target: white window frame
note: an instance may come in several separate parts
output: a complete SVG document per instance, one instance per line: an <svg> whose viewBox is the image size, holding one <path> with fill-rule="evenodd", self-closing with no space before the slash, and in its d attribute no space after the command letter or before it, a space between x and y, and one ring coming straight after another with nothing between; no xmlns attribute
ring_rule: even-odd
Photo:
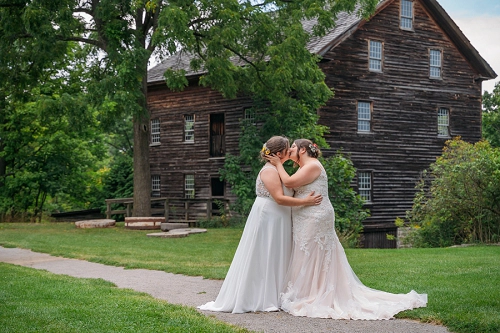
<svg viewBox="0 0 500 333"><path fill-rule="evenodd" d="M194 141L194 133L195 115L191 114L192 115L184 115L184 142L188 142L193 143Z"/></svg>
<svg viewBox="0 0 500 333"><path fill-rule="evenodd" d="M413 5L414 5L412 0L401 0L400 5L400 28L404 30L408 30L413 31L414 8Z"/></svg>
<svg viewBox="0 0 500 333"><path fill-rule="evenodd" d="M372 202L372 173L368 171L361 171L363 172L358 172L357 176L358 180L358 192L362 199L366 202Z"/></svg>
<svg viewBox="0 0 500 333"><path fill-rule="evenodd" d="M160 120L157 118L151 120L151 145L158 145L161 143L160 140Z"/></svg>
<svg viewBox="0 0 500 333"><path fill-rule="evenodd" d="M251 124L255 125L256 123L255 119L256 117L256 112L254 109L250 108L246 108L245 110L244 108L244 117L245 121Z"/></svg>
<svg viewBox="0 0 500 333"><path fill-rule="evenodd" d="M357 104L357 115L358 123L357 128L358 132L364 133L368 133L371 132L372 118L372 102L364 101L358 101ZM365 112L368 111L368 113Z"/></svg>
<svg viewBox="0 0 500 333"><path fill-rule="evenodd" d="M442 61L443 57L442 50L438 49L429 49L429 77L434 79L438 79L442 78Z"/></svg>
<svg viewBox="0 0 500 333"><path fill-rule="evenodd" d="M369 62L368 66L370 71L377 72L382 72L383 64L383 42L375 40L369 40L368 43L368 50Z"/></svg>
<svg viewBox="0 0 500 333"><path fill-rule="evenodd" d="M152 188L152 192L151 196L154 197L160 197L161 189L161 179L160 175L151 175Z"/></svg>
<svg viewBox="0 0 500 333"><path fill-rule="evenodd" d="M195 198L195 181L194 174L186 174L185 177L185 198Z"/></svg>
<svg viewBox="0 0 500 333"><path fill-rule="evenodd" d="M448 108L440 107L438 110L438 115L437 119L438 125L438 136L441 137L450 137L450 112Z"/></svg>

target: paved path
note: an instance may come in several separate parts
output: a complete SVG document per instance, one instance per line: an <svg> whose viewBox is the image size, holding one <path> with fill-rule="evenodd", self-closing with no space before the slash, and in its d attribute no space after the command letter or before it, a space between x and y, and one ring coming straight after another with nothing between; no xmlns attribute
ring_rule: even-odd
<svg viewBox="0 0 500 333"><path fill-rule="evenodd" d="M137 269L127 269L79 260L56 257L50 255L17 248L6 248L0 247L0 262L4 262L39 269L43 269L56 274L62 274L82 278L100 278L112 282L120 288L127 288L147 293L156 298L175 304L180 304L195 307L215 299L223 281L204 279L200 277L192 277L151 270ZM253 331L298 333L311 332L320 333L325 332L344 333L390 333L394 332L415 333L450 333L445 327L405 320L373 321L358 321L321 319L294 317L283 312L234 314L201 311L206 315L215 317L223 321L246 328Z"/></svg>

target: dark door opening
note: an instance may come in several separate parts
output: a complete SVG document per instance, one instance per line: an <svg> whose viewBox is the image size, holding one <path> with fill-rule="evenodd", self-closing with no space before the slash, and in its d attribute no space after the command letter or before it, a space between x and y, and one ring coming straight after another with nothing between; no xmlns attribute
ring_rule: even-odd
<svg viewBox="0 0 500 333"><path fill-rule="evenodd" d="M219 114L211 114L210 117L210 157L223 157L225 154L225 118L223 113Z"/></svg>
<svg viewBox="0 0 500 333"><path fill-rule="evenodd" d="M219 177L213 177L215 178L211 178L211 194L213 199L222 198L224 197L225 187L225 182L220 180ZM223 211L219 211L225 207L219 207L221 204L221 202L212 202L212 211L214 215L222 215Z"/></svg>

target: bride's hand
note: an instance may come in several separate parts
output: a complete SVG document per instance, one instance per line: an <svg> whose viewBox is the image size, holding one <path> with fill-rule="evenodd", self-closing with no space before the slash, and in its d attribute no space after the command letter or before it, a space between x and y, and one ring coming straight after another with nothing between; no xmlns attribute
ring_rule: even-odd
<svg viewBox="0 0 500 333"><path fill-rule="evenodd" d="M269 162L275 166L278 166L276 165L281 164L281 159L277 156L274 154L270 154L272 155L266 155L265 157Z"/></svg>
<svg viewBox="0 0 500 333"><path fill-rule="evenodd" d="M322 201L323 198L321 194L315 195L315 192L313 191L305 198L306 200L306 204L304 205L308 206L319 205Z"/></svg>

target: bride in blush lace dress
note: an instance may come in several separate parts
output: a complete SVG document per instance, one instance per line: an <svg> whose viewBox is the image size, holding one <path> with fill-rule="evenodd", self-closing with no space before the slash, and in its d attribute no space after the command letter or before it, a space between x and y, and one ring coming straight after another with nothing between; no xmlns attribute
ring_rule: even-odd
<svg viewBox="0 0 500 333"><path fill-rule="evenodd" d="M294 175L289 176L284 169L280 160L272 156L268 159L278 170L284 185L295 189L295 197L300 198L312 191L321 194L325 200L318 206L292 208L293 233L293 247L290 265L285 280L285 287L281 298L283 310L295 316L341 319L366 320L390 319L399 312L410 309L427 306L427 295L412 291L406 294L394 294L369 288L360 281L349 265L345 252L335 232L335 217L334 210L328 197L328 188L327 175L322 165L317 159L320 154L319 148L309 140L300 139L295 141L290 150L290 156L300 167Z"/></svg>
<svg viewBox="0 0 500 333"><path fill-rule="evenodd" d="M228 272L216 300L197 307L202 310L238 313L262 311L278 311L280 306L279 302L287 267L289 263L292 245L291 208L286 206L317 205L321 203L322 197L313 193L306 194L300 198L292 198L293 191L283 186L275 166L267 162L260 171L256 181L256 192L257 196L247 220L241 239ZM264 155L275 154L279 160L283 162L289 159L289 142L286 137L276 136L268 140L261 151L261 159L265 162Z"/></svg>

